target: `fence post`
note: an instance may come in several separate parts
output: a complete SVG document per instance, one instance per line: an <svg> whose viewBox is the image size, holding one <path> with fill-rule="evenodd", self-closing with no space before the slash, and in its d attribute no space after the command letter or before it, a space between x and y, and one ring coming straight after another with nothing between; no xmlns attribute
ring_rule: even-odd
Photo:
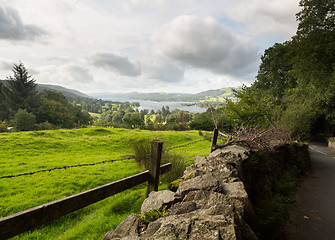
<svg viewBox="0 0 335 240"><path fill-rule="evenodd" d="M213 136L211 148L211 152L215 151L214 150L215 145L217 145L218 132L218 128L215 128L213 134Z"/></svg>
<svg viewBox="0 0 335 240"><path fill-rule="evenodd" d="M149 165L149 176L148 185L146 197L148 197L151 191L158 191L160 167L162 152L163 142L161 141L153 141L151 144L151 155Z"/></svg>

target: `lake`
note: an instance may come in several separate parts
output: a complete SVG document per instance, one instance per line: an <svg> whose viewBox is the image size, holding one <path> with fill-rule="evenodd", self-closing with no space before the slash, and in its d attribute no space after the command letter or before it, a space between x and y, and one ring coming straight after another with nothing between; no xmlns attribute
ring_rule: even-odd
<svg viewBox="0 0 335 240"><path fill-rule="evenodd" d="M140 106L138 109L141 110L148 109L149 111L152 110L156 111L160 109L161 110L163 106L169 106L170 111L176 109L192 112L199 113L205 112L208 109L195 106L184 106L181 104L192 104L189 102L158 102L147 100L138 100L122 98L109 98L105 100L124 102L139 102Z"/></svg>

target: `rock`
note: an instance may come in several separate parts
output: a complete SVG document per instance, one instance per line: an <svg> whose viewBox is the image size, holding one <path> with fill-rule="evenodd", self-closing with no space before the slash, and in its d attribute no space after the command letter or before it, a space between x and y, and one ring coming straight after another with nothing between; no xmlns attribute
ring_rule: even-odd
<svg viewBox="0 0 335 240"><path fill-rule="evenodd" d="M208 158L223 158L230 159L234 157L235 155L235 158L241 158L242 160L246 158L247 158L248 155L250 151L247 149L241 146L237 145L230 145L226 147L221 149L218 149L209 154Z"/></svg>
<svg viewBox="0 0 335 240"><path fill-rule="evenodd" d="M239 182L226 183L222 183L222 185L224 193L228 195L228 197L240 200L244 202L246 202L247 199L248 201L248 195L244 187L244 186L243 182L239 181Z"/></svg>
<svg viewBox="0 0 335 240"><path fill-rule="evenodd" d="M164 216L152 222L138 232L139 227L138 222L134 221L134 226L130 227L125 224L124 231L129 231L129 235L124 235L124 232L117 229L115 235L110 232L108 236L119 236L121 240L131 239L138 240L175 240L179 239L188 240L217 240L221 239L230 240L240 240L244 239L253 240L257 240L256 236L246 221L251 222L256 221L252 206L249 199L243 183L239 177L241 169L242 163L249 155L249 150L243 147L232 145L223 149L219 149L213 152L207 157L194 157L195 164L186 168L182 178L170 184L176 192L166 190L158 192L151 192L148 198L143 202L141 210L142 214L150 209L159 210L166 205L167 209ZM107 238L103 240L114 239L112 238ZM123 224L118 225L122 228Z"/></svg>
<svg viewBox="0 0 335 240"><path fill-rule="evenodd" d="M191 191L199 190L203 190L219 192L223 190L222 189L219 182L213 175L209 174L205 174L205 175L193 178L189 180L181 182L177 191L178 194L184 195Z"/></svg>
<svg viewBox="0 0 335 240"><path fill-rule="evenodd" d="M119 224L116 229L112 232L107 232L102 239L103 240L141 240L138 236L138 229L139 221L140 217L138 215L132 214Z"/></svg>
<svg viewBox="0 0 335 240"><path fill-rule="evenodd" d="M197 156L193 158L194 161L197 166L200 167L206 164L207 163L207 159L208 158L204 157Z"/></svg>
<svg viewBox="0 0 335 240"><path fill-rule="evenodd" d="M151 240L181 240L179 239L188 240L196 240L200 239L213 240L223 239L228 240L235 240L237 239L235 231L234 222L233 218L226 216L221 215L217 216L208 216L210 217L197 216L190 214L184 214L182 215L174 215L158 219L155 223L149 224L148 229L148 234L146 239ZM151 230L155 227L155 231ZM157 225L159 227L157 230Z"/></svg>
<svg viewBox="0 0 335 240"><path fill-rule="evenodd" d="M195 202L183 202L181 203L177 203L172 206L166 213L165 216L173 215L177 215L191 212L197 209L196 204Z"/></svg>
<svg viewBox="0 0 335 240"><path fill-rule="evenodd" d="M142 205L141 210L141 214L142 214L150 209L159 210L165 205L171 206L170 205L179 201L181 201L181 196L178 194L174 192L167 190L162 190L164 191L152 192L150 193L148 198L145 199Z"/></svg>

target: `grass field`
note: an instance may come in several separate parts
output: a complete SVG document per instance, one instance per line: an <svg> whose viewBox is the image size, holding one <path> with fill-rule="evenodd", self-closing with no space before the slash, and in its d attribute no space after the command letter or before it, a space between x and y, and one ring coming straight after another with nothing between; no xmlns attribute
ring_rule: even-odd
<svg viewBox="0 0 335 240"><path fill-rule="evenodd" d="M0 176L13 175L39 170L78 164L99 162L107 160L123 158L132 155L132 142L144 139L148 141L159 140L164 141L164 148L178 146L203 139L196 130L183 132L133 130L110 128L93 127L83 129L23 132L17 133L0 133ZM13 178L0 179L0 218L17 212L93 188L143 171L133 159L120 161L91 166L58 170ZM61 218L43 226L31 232L24 233L12 239L100 239L106 232L115 228L119 222L132 213L138 213L145 196L146 185L141 185L123 192ZM190 165L194 156L207 156L210 151L210 141L201 141L190 145L170 151L185 158ZM160 187L166 188L166 183Z"/></svg>

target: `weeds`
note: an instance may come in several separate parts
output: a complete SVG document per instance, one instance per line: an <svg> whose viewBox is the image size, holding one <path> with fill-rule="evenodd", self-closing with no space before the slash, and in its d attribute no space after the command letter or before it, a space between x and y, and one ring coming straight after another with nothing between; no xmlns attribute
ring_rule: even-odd
<svg viewBox="0 0 335 240"><path fill-rule="evenodd" d="M150 210L144 212L143 215L140 215L142 223L146 225L147 225L152 222L153 222L162 217L164 217L166 208L168 206L164 206L161 210L148 209Z"/></svg>

